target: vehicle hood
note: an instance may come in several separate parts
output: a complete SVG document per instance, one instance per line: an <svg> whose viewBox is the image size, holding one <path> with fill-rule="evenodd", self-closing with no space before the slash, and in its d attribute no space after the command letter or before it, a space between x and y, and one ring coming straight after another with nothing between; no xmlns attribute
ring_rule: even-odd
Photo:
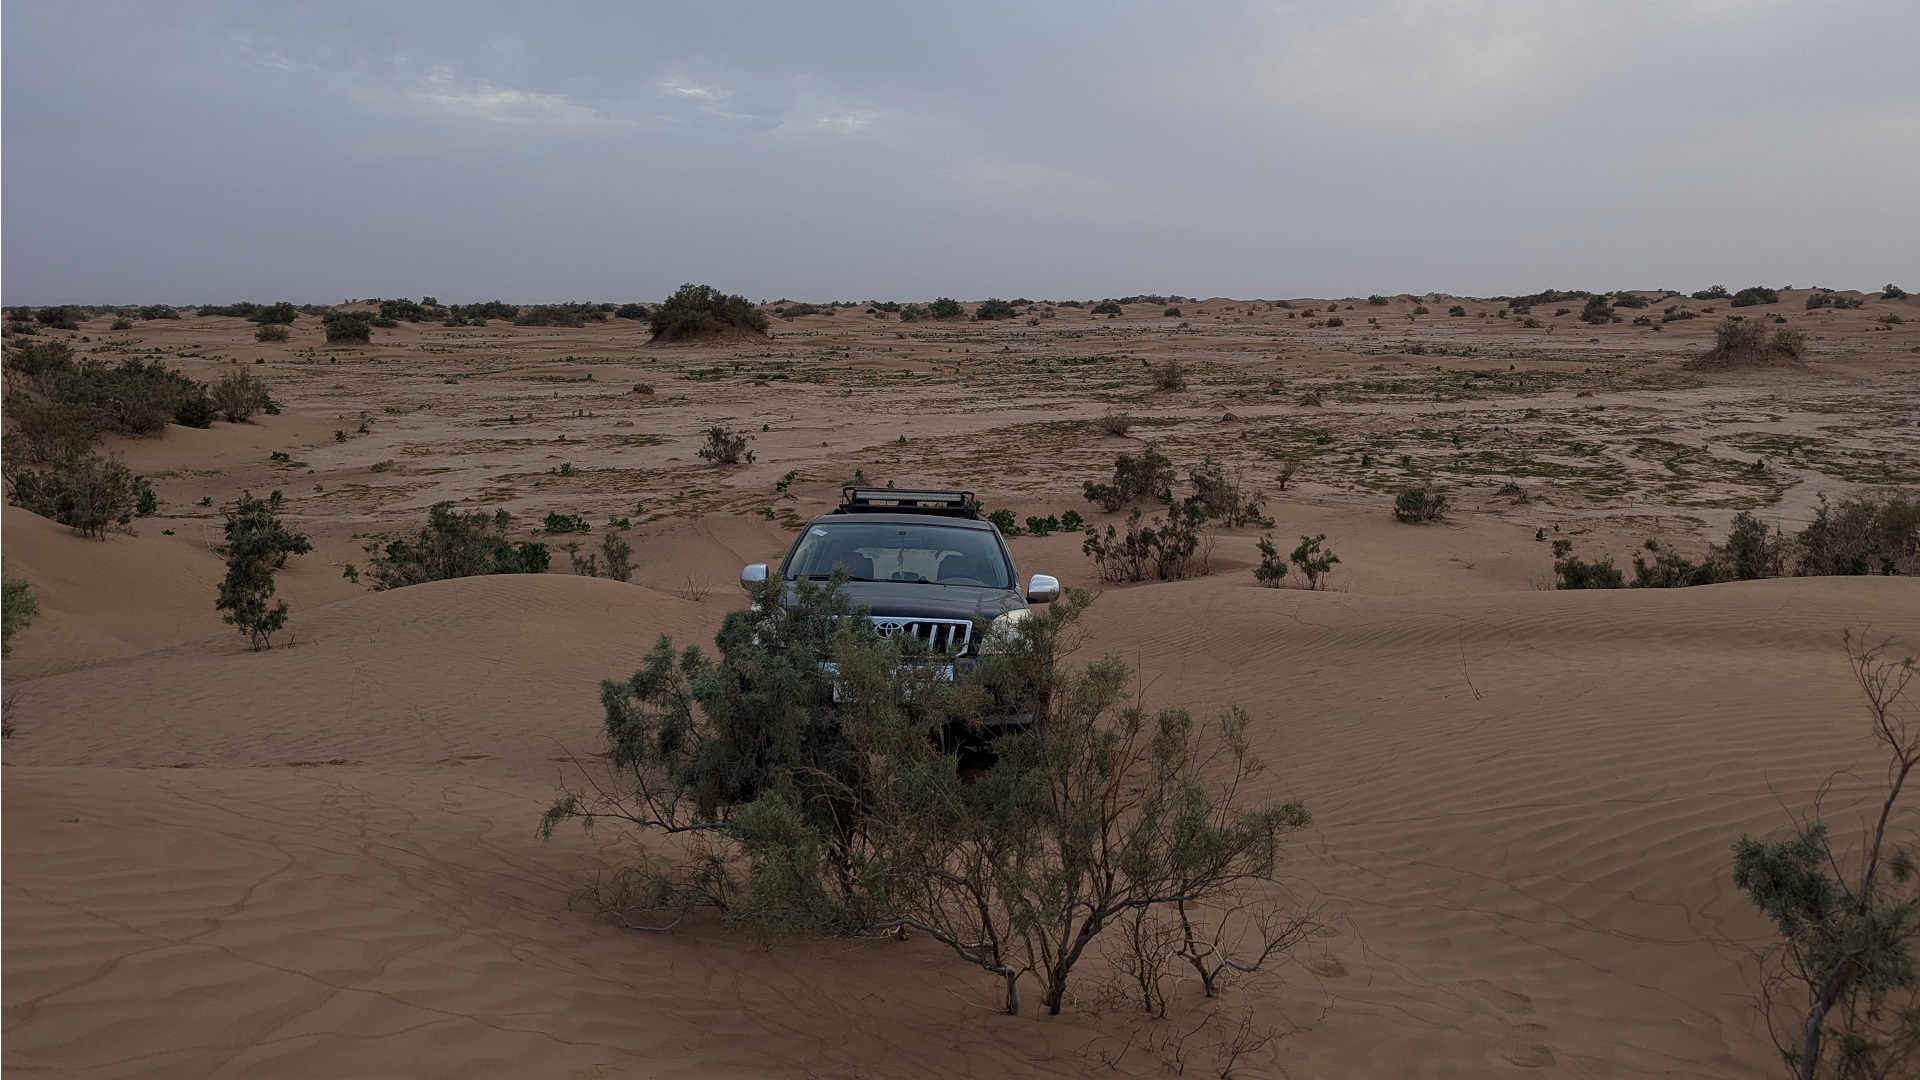
<svg viewBox="0 0 1920 1080"><path fill-rule="evenodd" d="M984 618L990 620L1008 611L1027 607L1024 598L1012 590L970 586L885 582L848 582L843 590L854 604L868 606L876 616L964 619Z"/></svg>

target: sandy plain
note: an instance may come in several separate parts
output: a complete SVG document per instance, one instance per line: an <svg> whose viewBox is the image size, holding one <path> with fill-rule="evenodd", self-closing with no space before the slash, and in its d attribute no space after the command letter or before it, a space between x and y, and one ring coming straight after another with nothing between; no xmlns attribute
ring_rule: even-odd
<svg viewBox="0 0 1920 1080"><path fill-rule="evenodd" d="M1316 819L1284 868L1292 885L1338 912L1337 932L1236 1008L1288 1033L1237 1076L1758 1076L1773 1060L1751 997L1762 922L1730 884L1732 839L1784 827L1829 776L1873 760L1838 636L1851 627L1920 645L1920 583L1905 578L1786 579L1668 591L1550 592L1550 537L1623 561L1647 537L1697 552L1742 508L1794 529L1824 496L1920 483L1920 305L1912 299L1809 312L1796 289L1770 307L1814 339L1803 369L1692 371L1716 319L1590 327L1538 307L1539 329L1468 300L1339 300L1340 328L1299 316L1323 299L1136 305L1114 320L1063 307L1006 323L901 323L858 307L775 322L768 342L662 348L622 320L578 330L402 324L361 349L329 349L308 317L285 346L255 344L249 324L225 317L84 328L83 352L161 357L204 379L242 363L268 378L282 414L112 447L156 484L163 511L102 544L8 506L3 522L7 570L34 583L44 609L4 667L18 734L4 745L4 1067L23 1076L684 1076L1169 1075L1135 1019L1088 996L1059 1017L1000 1017L988 984L925 941L753 943L709 923L658 936L619 931L571 900L593 869L622 856L616 837L533 836L567 754L593 748L599 678L625 674L658 633L703 640L736 601L739 564L773 556L853 479L964 486L1022 518L1074 509L1103 524L1078 487L1150 442L1184 468L1212 454L1267 489L1277 538L1324 532L1342 560L1329 593L1255 587L1255 529L1221 533L1209 577L1168 584L1102 586L1073 534L1011 540L1018 566L1098 590L1092 644L1137 663L1151 704L1249 708L1274 793L1303 797ZM635 584L567 574L476 578L373 594L341 576L369 535L418 522L438 500L513 512L527 536L548 511L630 520ZM318 547L279 576L296 615L284 645L256 655L217 618L216 503L277 488ZM1402 526L1388 512L1394 487L1428 476L1452 486L1460 508L1444 526ZM694 452L713 423L752 432L753 464L715 469ZM1145 368L1174 359L1189 370L1185 392L1153 392ZM1827 805L1844 832L1863 787L1844 777ZM1098 429L1110 411L1136 418L1125 438ZM1198 1038L1185 1065L1208 1069Z"/></svg>

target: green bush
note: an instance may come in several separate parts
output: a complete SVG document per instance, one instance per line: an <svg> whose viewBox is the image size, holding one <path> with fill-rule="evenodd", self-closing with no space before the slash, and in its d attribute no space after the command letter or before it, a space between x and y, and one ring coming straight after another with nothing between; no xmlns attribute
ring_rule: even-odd
<svg viewBox="0 0 1920 1080"><path fill-rule="evenodd" d="M40 614L40 608L29 581L6 576L0 570L0 655L10 655L11 639L17 633L26 629Z"/></svg>
<svg viewBox="0 0 1920 1080"><path fill-rule="evenodd" d="M1168 506L1165 514L1144 522L1141 510L1134 509L1122 533L1110 524L1103 534L1087 528L1082 551L1093 559L1103 579L1112 582L1137 582L1147 580L1177 580L1209 574L1212 539L1204 531L1205 513L1191 501Z"/></svg>
<svg viewBox="0 0 1920 1080"><path fill-rule="evenodd" d="M1799 559L1794 573L1802 576L1890 574L1920 573L1920 501L1906 494L1894 493L1879 497L1869 494L1852 495L1832 505L1821 495L1812 521L1792 540Z"/></svg>
<svg viewBox="0 0 1920 1080"><path fill-rule="evenodd" d="M591 532L592 526L583 516L575 514L562 514L558 512L548 512L542 526L542 531L551 534L562 534L576 532Z"/></svg>
<svg viewBox="0 0 1920 1080"><path fill-rule="evenodd" d="M512 320L518 316L519 306L496 300L465 305L455 305L449 309L443 324L450 327L469 326L484 326L490 318Z"/></svg>
<svg viewBox="0 0 1920 1080"><path fill-rule="evenodd" d="M995 298L989 298L978 305L973 316L976 321L998 321L1012 318L1018 315L1014 305L1008 301Z"/></svg>
<svg viewBox="0 0 1920 1080"><path fill-rule="evenodd" d="M57 462L44 471L19 471L9 477L11 501L29 511L68 526L81 535L103 538L109 525L129 525L147 484L117 460L92 453Z"/></svg>
<svg viewBox="0 0 1920 1080"><path fill-rule="evenodd" d="M290 329L285 324L271 323L259 325L255 333L255 341L262 343L285 343L291 339Z"/></svg>
<svg viewBox="0 0 1920 1080"><path fill-rule="evenodd" d="M1624 291L1612 294L1612 302L1615 307L1634 309L1642 309L1648 306L1648 301L1637 293Z"/></svg>
<svg viewBox="0 0 1920 1080"><path fill-rule="evenodd" d="M40 307L33 313L40 325L53 329L78 330L81 314L76 308L69 306Z"/></svg>
<svg viewBox="0 0 1920 1080"><path fill-rule="evenodd" d="M1289 569L1288 561L1279 554L1271 534L1266 534L1257 541L1256 546L1260 556L1259 561L1253 571L1256 581L1264 587L1277 588L1283 584Z"/></svg>
<svg viewBox="0 0 1920 1080"><path fill-rule="evenodd" d="M993 976L1005 1011L1021 1011L1020 980L1033 973L1048 1011L1060 1012L1083 957L1124 968L1138 941L1180 935L1205 957L1193 965L1208 996L1226 971L1246 977L1308 935L1311 916L1281 911L1273 897L1280 840L1312 819L1302 804L1251 801L1260 764L1247 755L1247 715L1235 708L1211 731L1176 709L1150 715L1127 702L1133 673L1113 658L1069 670L1087 598L1075 591L1023 622L1021 631L959 684L939 677L950 660L908 635L882 639L838 587L801 582L791 600L777 580L754 590L751 610L730 613L716 638L717 658L662 637L631 677L602 683L606 744L579 790L564 790L541 819L540 836L569 820L618 822L634 829L637 861L603 877L592 895L606 915L627 926L671 926L701 906L719 909L726 923L766 939L805 932L877 938L885 929L912 928ZM928 738L941 717L954 717L961 731L1008 709L1031 722L983 750L973 741ZM1141 973L1150 1003L1166 979ZM653 832L680 838L669 846L641 839Z"/></svg>
<svg viewBox="0 0 1920 1080"><path fill-rule="evenodd" d="M1401 522L1419 524L1444 521L1449 505L1449 497L1443 489L1424 483L1419 485L1403 488L1396 495L1394 505L1394 517Z"/></svg>
<svg viewBox="0 0 1920 1080"><path fill-rule="evenodd" d="M223 510L227 572L217 592L216 607L225 613L222 619L247 636L254 651L271 646L271 635L284 627L289 609L285 600L274 602L274 573L292 555L309 553L313 547L306 536L289 530L279 516L283 498L277 489L264 501L244 492L234 505Z"/></svg>
<svg viewBox="0 0 1920 1080"><path fill-rule="evenodd" d="M514 543L506 536L512 519L503 509L490 515L482 511L457 511L446 501L430 508L427 524L415 534L397 537L381 536L369 541L363 548L371 557L367 573L375 590L398 588L430 581L491 574L544 573L550 564L550 553L544 544L527 541ZM359 580L359 570L349 565L347 576Z"/></svg>
<svg viewBox="0 0 1920 1080"><path fill-rule="evenodd" d="M1117 302L1110 300L1106 300L1092 307L1091 314L1096 315L1118 316L1124 313L1124 308Z"/></svg>
<svg viewBox="0 0 1920 1080"><path fill-rule="evenodd" d="M124 317L118 317L111 321L108 329L114 331L121 331L133 329L135 324L132 320Z"/></svg>
<svg viewBox="0 0 1920 1080"><path fill-rule="evenodd" d="M437 314L429 306L404 298L398 299L387 299L379 301L379 313L381 318L396 321L420 322Z"/></svg>
<svg viewBox="0 0 1920 1080"><path fill-rule="evenodd" d="M1464 317L1467 313L1463 305L1455 305L1449 306L1448 313L1450 317Z"/></svg>
<svg viewBox="0 0 1920 1080"><path fill-rule="evenodd" d="M1309 537L1302 534L1301 543L1288 555L1288 561L1297 568L1306 579L1310 590L1321 590L1329 580L1332 567L1342 562L1330 548L1325 548L1326 534Z"/></svg>
<svg viewBox="0 0 1920 1080"><path fill-rule="evenodd" d="M1712 549L1711 557L1724 565L1732 580L1752 580L1780 576L1784 571L1785 541L1777 529L1770 532L1762 522L1750 512L1743 511L1735 516L1723 544Z"/></svg>
<svg viewBox="0 0 1920 1080"><path fill-rule="evenodd" d="M1725 287L1720 285L1715 285L1706 289L1692 293L1691 298L1701 301L1727 298L1731 295Z"/></svg>
<svg viewBox="0 0 1920 1080"><path fill-rule="evenodd" d="M149 305L138 308L137 317L143 321L158 320L178 320L180 316L178 310L168 305Z"/></svg>
<svg viewBox="0 0 1920 1080"><path fill-rule="evenodd" d="M747 332L764 334L768 326L768 318L743 296L722 293L710 286L687 283L682 286L650 315L649 322L653 332L651 341L664 343L728 332Z"/></svg>
<svg viewBox="0 0 1920 1080"><path fill-rule="evenodd" d="M516 325L523 326L580 328L591 322L605 322L608 314L597 304L571 302L562 304L537 305L522 309L513 320Z"/></svg>
<svg viewBox="0 0 1920 1080"><path fill-rule="evenodd" d="M613 314L613 318L635 321L647 321L651 316L651 309L640 303L626 303L617 307Z"/></svg>
<svg viewBox="0 0 1920 1080"><path fill-rule="evenodd" d="M1880 298L1888 300L1894 300L1906 298L1908 294L1906 291L1894 284L1888 283L1884 288Z"/></svg>
<svg viewBox="0 0 1920 1080"><path fill-rule="evenodd" d="M1147 446L1138 458L1125 454L1116 455L1112 484L1101 484L1089 481L1082 485L1085 498L1108 512L1116 512L1126 503L1141 499L1163 498L1170 501L1175 472L1172 463L1151 446Z"/></svg>
<svg viewBox="0 0 1920 1080"><path fill-rule="evenodd" d="M329 312L323 319L323 328L327 344L365 344L371 341L372 319L365 313Z"/></svg>
<svg viewBox="0 0 1920 1080"><path fill-rule="evenodd" d="M246 316L248 320L263 325L287 325L292 323L299 317L300 310L290 302L283 301L271 305L259 307Z"/></svg>
<svg viewBox="0 0 1920 1080"><path fill-rule="evenodd" d="M1630 588L1672 588L1714 584L1734 580L1731 568L1712 556L1697 564L1660 545L1650 538L1644 546L1646 552L1633 555L1634 577Z"/></svg>
<svg viewBox="0 0 1920 1080"><path fill-rule="evenodd" d="M1756 287L1743 288L1731 297L1730 307L1745 307L1779 303L1779 297L1777 291L1770 288Z"/></svg>
<svg viewBox="0 0 1920 1080"><path fill-rule="evenodd" d="M65 340L34 341L6 351L4 364L8 385L4 411L11 425L4 439L7 467L62 461L84 452L105 432L135 436L160 433L170 421L203 428L209 422L206 390L197 382L155 360L128 359L113 365L94 358L77 360Z"/></svg>
<svg viewBox="0 0 1920 1080"><path fill-rule="evenodd" d="M1588 298L1578 317L1583 322L1596 325L1606 324L1614 320L1614 309L1605 296L1595 295Z"/></svg>
<svg viewBox="0 0 1920 1080"><path fill-rule="evenodd" d="M1553 567L1557 581L1556 587L1563 590L1578 589L1610 589L1627 587L1624 577L1610 559L1588 562L1571 554L1572 542L1566 539L1557 539L1552 542Z"/></svg>

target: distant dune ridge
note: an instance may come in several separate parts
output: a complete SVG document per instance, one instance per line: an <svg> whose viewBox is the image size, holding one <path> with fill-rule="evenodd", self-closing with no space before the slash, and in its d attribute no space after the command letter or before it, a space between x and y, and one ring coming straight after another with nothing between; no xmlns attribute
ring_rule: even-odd
<svg viewBox="0 0 1920 1080"><path fill-rule="evenodd" d="M576 757L599 749L599 680L627 675L660 634L704 645L737 602L740 565L780 555L797 522L832 505L843 482L952 482L1023 522L1070 509L1103 527L1126 519L1089 504L1080 487L1151 443L1186 477L1209 454L1245 469L1274 525L1216 530L1205 577L1103 586L1075 531L1010 539L1019 568L1099 590L1087 648L1135 663L1148 703L1249 710L1266 794L1304 799L1315 821L1287 854L1288 882L1338 915L1335 936L1295 956L1278 989L1229 1003L1288 1035L1237 1075L1740 1077L1777 1067L1751 997L1767 924L1730 882L1734 838L1784 829L1836 773L1877 774L1839 633L1863 627L1920 649L1920 578L1780 578L1688 588L1552 591L1552 538L1624 561L1646 540L1697 553L1743 508L1792 530L1828 498L1920 487L1914 323L1905 299L1804 306L1804 289L1742 312L1767 335L1805 328L1804 354L1765 377L1692 371L1726 309L1659 329L1550 314L1579 300L1516 307L1444 297L1325 300L1125 303L1118 319L1030 302L1006 320L909 324L860 306L801 315L742 346L725 340L647 355L633 321L558 327L395 325L360 350L325 350L317 316L300 315L286 344L258 343L241 317L165 319L108 331L105 313L69 333L164 355L201 380L243 363L264 378L283 414L103 444L153 481L161 509L100 542L9 505L2 520L7 575L31 582L42 611L6 660L4 693L16 735L4 743L4 1066L64 1076L795 1076L1091 1075L1124 1044L1131 1014L1085 998L1055 1018L998 1016L991 982L927 940L796 940L765 948L702 917L665 936L619 931L576 900L593 871L631 857L610 829L538 842L534 826ZM373 593L342 576L372 535L418 525L438 501L512 513L514 535L554 549L552 572L464 578ZM277 574L293 620L263 653L218 620L219 504L278 488L316 549ZM1341 556L1326 591L1258 586L1256 541L1270 531L1282 550L1321 532ZM611 530L634 546L634 584L570 574L564 543L594 547ZM1452 496L1445 520L1414 526L1393 519L1394 491L1430 479ZM712 424L751 435L754 463L716 467L695 453ZM1837 832L1852 831L1866 790L1843 774L1824 807ZM1189 377L1183 390L1154 389L1147 367L1176 360ZM545 531L548 512L577 516L589 532ZM1712 305L1671 294L1643 311Z"/></svg>

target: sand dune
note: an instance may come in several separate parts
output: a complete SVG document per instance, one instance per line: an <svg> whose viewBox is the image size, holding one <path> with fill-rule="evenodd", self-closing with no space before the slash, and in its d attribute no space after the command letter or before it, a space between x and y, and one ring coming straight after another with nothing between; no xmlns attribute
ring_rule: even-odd
<svg viewBox="0 0 1920 1080"><path fill-rule="evenodd" d="M794 942L769 951L707 925L660 937L615 931L565 902L612 840L533 840L534 816L553 792L558 744L590 744L597 678L626 671L658 632L704 638L724 607L607 581L552 576L469 579L365 596L302 614L294 646L256 655L226 634L15 685L21 731L6 759L8 1066L78 1075L711 1075L908 1076L986 1071L1084 1073L1099 1021L994 1017L989 987L923 943ZM1109 591L1098 604L1091 646L1139 658L1150 700L1250 706L1274 783L1308 800L1317 822L1290 867L1302 885L1344 912L1343 932L1267 1006L1305 1024L1282 1054L1291 1075L1474 1076L1522 1064L1593 1076L1748 1076L1768 1059L1745 995L1745 950L1761 928L1727 884L1728 844L1742 830L1778 827L1820 780L1864 752L1836 632L1856 625L1920 636L1920 583L1897 580L1790 580L1666 592L1387 597L1259 590L1240 577Z"/></svg>

